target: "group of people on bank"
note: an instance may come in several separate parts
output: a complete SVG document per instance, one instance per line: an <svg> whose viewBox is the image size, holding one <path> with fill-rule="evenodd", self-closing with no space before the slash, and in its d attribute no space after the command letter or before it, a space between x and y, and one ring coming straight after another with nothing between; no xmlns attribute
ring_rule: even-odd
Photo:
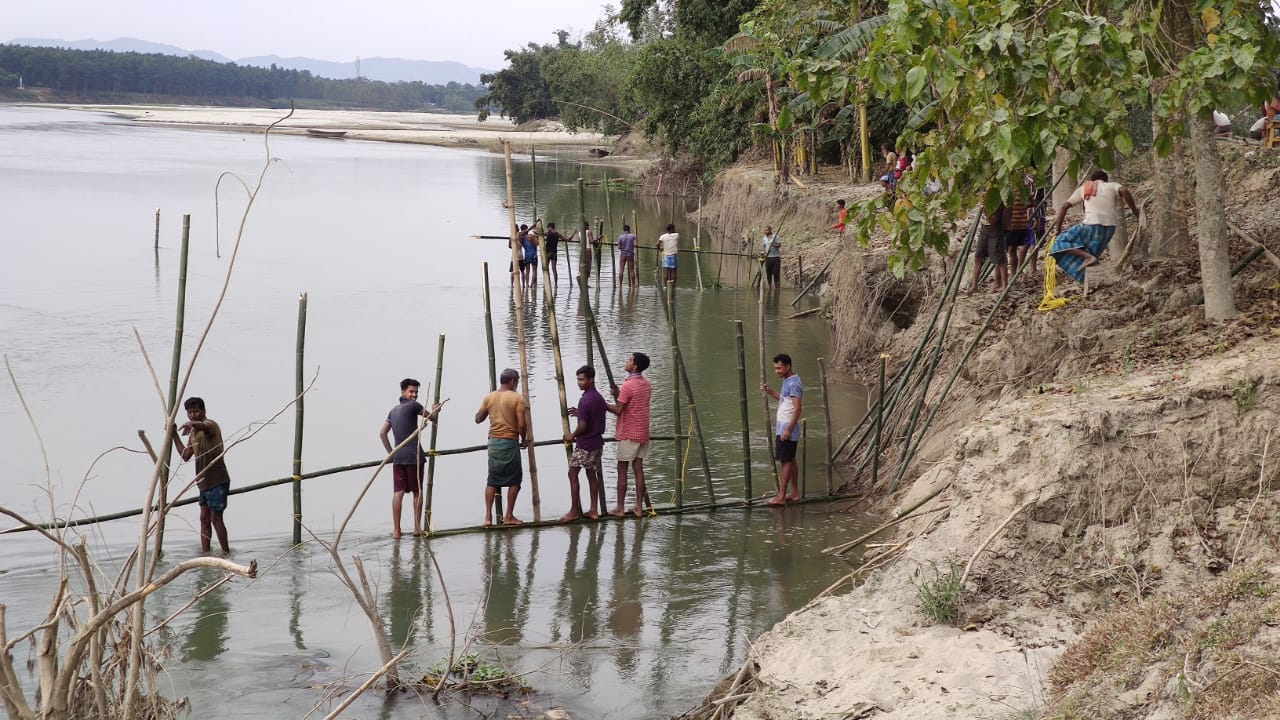
<svg viewBox="0 0 1280 720"><path fill-rule="evenodd" d="M523 287L536 287L540 252L540 246L545 250L547 269L551 274L553 283L558 285L558 256L560 244L574 241L579 235L579 228L567 236L559 232L554 221L545 225L539 217L531 224L519 224L516 240L519 254L519 276ZM631 289L639 287L636 269L637 234L633 233L629 224L623 224L623 231L616 239L619 256L619 282L625 281ZM664 233L657 238L657 246L661 254L661 266L664 282L676 282L678 266L679 235L674 224L668 224ZM600 252L602 229L589 226L582 231L584 247L578 275L584 280L589 280L594 255ZM515 280L514 273L511 280L514 286Z"/></svg>
<svg viewBox="0 0 1280 720"><path fill-rule="evenodd" d="M641 351L628 354L624 366L627 376L621 386L610 387L611 403L596 389L596 371L590 364L579 367L574 375L582 396L568 414L576 419L576 426L561 438L570 452L567 477L570 505L561 522L600 518L602 514L642 516L648 503L644 464L650 453L650 413L652 387L644 374L650 367L650 357ZM524 477L521 450L531 447L528 403L519 390L520 372L509 368L501 371L499 388L483 398L473 420L478 424L488 421L487 470L484 494L484 526L523 524L514 512ZM438 423L442 406L436 403L429 409L417 400L420 382L408 377L400 382L401 397L382 425L380 437L393 469L392 503L393 537L402 537L401 520L404 494L412 495L414 535L422 534L422 472L425 457L419 439L420 419ZM773 447L780 473L777 493L764 504L776 507L800 499L796 455L802 411L803 385L788 354L774 356L774 372L783 381L778 391L762 383L759 390L778 401ZM614 439L617 443L615 499L611 507L607 501L602 460L608 415L616 416ZM505 493L504 513L498 516L494 511L499 493ZM635 481L633 499L628 508L631 474ZM582 477L586 474L587 500L582 499Z"/></svg>

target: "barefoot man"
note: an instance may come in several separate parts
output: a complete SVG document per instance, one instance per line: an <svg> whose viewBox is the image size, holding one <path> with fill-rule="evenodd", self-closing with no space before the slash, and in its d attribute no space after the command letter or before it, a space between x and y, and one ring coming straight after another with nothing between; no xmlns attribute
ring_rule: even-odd
<svg viewBox="0 0 1280 720"><path fill-rule="evenodd" d="M421 494L423 458L418 432L418 418L425 415L432 422L436 422L441 405L435 404L429 415L422 404L417 401L420 383L413 378L406 378L400 382L401 393L398 405L390 411L380 430L379 436L387 455L392 456L393 480L392 512L393 518L393 539L402 538L401 521L403 496L407 492L412 495L414 536L422 536L423 499ZM394 447L388 437L389 433L393 433L395 441Z"/></svg>
<svg viewBox="0 0 1280 720"><path fill-rule="evenodd" d="M616 516L623 516L628 484L627 471L629 463L634 471L636 483L636 498L633 512L637 518L642 516L645 493L643 462L648 453L650 436L649 432L650 414L651 386L642 373L651 365L647 354L636 352L628 356L625 366L628 376L620 389L612 388L616 404L606 405L607 410L618 416L614 435L618 441L617 460L618 479L617 484L617 504L609 514Z"/></svg>
<svg viewBox="0 0 1280 720"><path fill-rule="evenodd" d="M183 461L190 461L194 456L196 465L196 480L199 492L201 550L205 553L211 552L211 532L216 532L223 555L230 552L223 516L227 503L230 479L223 457L225 451L219 425L207 417L204 401L198 397L190 397L183 403L189 420L180 426L173 439L175 447ZM190 437L189 444L184 445L179 434Z"/></svg>
<svg viewBox="0 0 1280 720"><path fill-rule="evenodd" d="M1050 251L1058 267L1080 283L1084 283L1085 269L1097 263L1112 239L1123 212L1120 201L1124 201L1134 214L1135 218L1139 217L1139 209L1128 189L1119 183L1110 182L1106 172L1098 169L1081 187L1077 188L1065 204L1058 209L1054 223L1054 239ZM1084 215L1080 224L1063 233L1061 229L1068 208L1083 203Z"/></svg>
<svg viewBox="0 0 1280 720"><path fill-rule="evenodd" d="M487 418L490 422L488 445L488 472L485 496L485 526L493 525L492 508L495 495L502 488L507 488L506 515L498 520L503 524L516 525L523 523L514 516L514 506L522 481L521 446L527 447L526 403L522 395L515 391L521 377L515 369L503 369L500 378L501 387L485 396L475 416L477 425Z"/></svg>
<svg viewBox="0 0 1280 720"><path fill-rule="evenodd" d="M598 501L602 495L601 455L603 446L603 435L605 428L606 402L595 387L595 369L585 364L576 371L577 385L583 393L577 407L568 409L569 414L577 418L578 424L572 432L564 436L564 441L573 446L568 473L571 501L571 507L568 513L561 517L561 522L570 522L584 517L580 497L579 472L585 468L588 482L590 498L590 509L584 516L593 520L598 519L601 508Z"/></svg>
<svg viewBox="0 0 1280 720"><path fill-rule="evenodd" d="M798 467L795 459L799 433L798 427L802 412L802 401L803 387L800 377L792 371L792 359L788 354L780 353L773 358L775 374L783 380L781 392L774 391L765 383L761 383L761 391L778 401L775 429L776 433L775 458L780 464L779 488L776 495L764 504L771 506L784 506L786 502L800 499L798 484Z"/></svg>

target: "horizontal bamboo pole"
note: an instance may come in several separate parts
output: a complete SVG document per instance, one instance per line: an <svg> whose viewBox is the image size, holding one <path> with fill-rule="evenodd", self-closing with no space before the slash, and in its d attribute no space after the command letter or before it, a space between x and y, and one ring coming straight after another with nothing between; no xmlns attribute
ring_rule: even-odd
<svg viewBox="0 0 1280 720"><path fill-rule="evenodd" d="M38 529L55 529L85 525L137 516L143 514L143 509L139 508L91 517L58 522L37 524L30 527L22 526L0 530L0 535L4 535ZM324 469L298 475L295 479L304 480L311 479L358 470L378 467L384 461L380 459ZM262 482L231 489L228 494L233 495L251 492L293 482L296 476L291 476ZM463 454L487 450L487 444L424 452L428 456L441 456ZM198 502L198 497L193 496L171 502L171 508L192 504ZM563 445L563 440L559 438L534 442L535 446ZM678 438L672 434L663 436L651 436L650 441L673 441ZM616 442L615 437L604 438L604 442ZM678 439L689 440L691 435L681 435Z"/></svg>
<svg viewBox="0 0 1280 720"><path fill-rule="evenodd" d="M680 249L679 253L689 253L715 255L720 255L732 257L758 257L747 253L738 253L689 248L691 249ZM472 239L509 240L508 236L484 235L472 235ZM638 244L634 247L638 250L659 250L661 246L647 246ZM604 240L594 244L606 246L616 246L616 242ZM560 243L568 243L577 244L582 241L576 240L562 239Z"/></svg>

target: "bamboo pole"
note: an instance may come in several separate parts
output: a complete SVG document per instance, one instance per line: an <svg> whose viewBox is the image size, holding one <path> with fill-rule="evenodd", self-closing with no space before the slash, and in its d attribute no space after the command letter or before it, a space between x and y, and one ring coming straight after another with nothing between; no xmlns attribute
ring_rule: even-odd
<svg viewBox="0 0 1280 720"><path fill-rule="evenodd" d="M765 300L764 283L760 283L758 299L758 342L760 377L760 382L762 386L767 384L766 366L767 368L766 351L765 322ZM776 460L774 434L770 420L769 396L762 392L762 401L764 413L763 419L768 440L769 460L773 478L776 486L781 489Z"/></svg>
<svg viewBox="0 0 1280 720"><path fill-rule="evenodd" d="M156 207L155 216L154 240L153 249L159 250L158 249L160 234L160 223L161 209Z"/></svg>
<svg viewBox="0 0 1280 720"><path fill-rule="evenodd" d="M563 366L558 325L552 293L543 289L547 300L546 305L556 376L557 388L562 424L562 437L571 433L570 427L564 368ZM539 243L538 250L543 270L544 280L544 288L550 288L551 274L548 266L545 245ZM572 455L572 447L571 443L564 443L566 460L570 460Z"/></svg>
<svg viewBox="0 0 1280 720"><path fill-rule="evenodd" d="M833 463L831 459L833 454L833 438L829 399L828 380L823 358L818 358L817 362L820 378L820 385L826 440L825 445L826 491L828 496L834 495L834 472Z"/></svg>
<svg viewBox="0 0 1280 720"><path fill-rule="evenodd" d="M748 403L746 382L745 351L743 324L742 320L735 320L736 342L738 368L740 412L742 424L742 441L745 502L749 503L753 496Z"/></svg>
<svg viewBox="0 0 1280 720"><path fill-rule="evenodd" d="M791 306L795 307L800 300L817 284L824 275L830 266L840 254L844 246L842 243L822 267L799 292L791 302Z"/></svg>
<svg viewBox="0 0 1280 720"><path fill-rule="evenodd" d="M701 269L701 246L700 248L701 234L702 198L700 194L698 201L698 206L696 220L696 231L694 243L694 249L696 254L694 256L697 284L699 291L704 290Z"/></svg>
<svg viewBox="0 0 1280 720"><path fill-rule="evenodd" d="M304 356L307 304L307 295L304 291L299 296L295 360L295 419L293 461L292 467L294 480L292 489L293 501L293 532L292 541L294 545L302 544L302 499L301 476L303 467L302 454L304 431Z"/></svg>
<svg viewBox="0 0 1280 720"><path fill-rule="evenodd" d="M535 221L538 217L537 204L537 180L536 157L536 148L530 145L530 155L531 161L530 165L532 196L532 217Z"/></svg>
<svg viewBox="0 0 1280 720"><path fill-rule="evenodd" d="M584 302L588 301L588 279L586 274L590 272L590 244L588 240L588 231L589 227L585 212L585 191L583 178L579 177L577 181L579 217L579 226L581 230L582 240L580 244L579 273L578 277L581 296ZM588 341L586 351L586 364L594 366L594 361L592 344Z"/></svg>
<svg viewBox="0 0 1280 720"><path fill-rule="evenodd" d="M605 171L604 191L606 210L606 217L608 233L608 237L615 238L611 206L609 179L608 169ZM614 257L614 250L612 245L610 245L610 259L611 275L616 288L618 285L617 272L617 268Z"/></svg>
<svg viewBox="0 0 1280 720"><path fill-rule="evenodd" d="M429 440L429 450L427 463L426 484L424 503L423 529L428 536L433 531L433 504L434 472L436 460L436 449L438 429L438 422L432 422ZM439 403L441 399L442 374L446 336L441 333L438 337L438 349L432 401L433 405ZM418 459L419 477L421 479L421 460L420 455Z"/></svg>
<svg viewBox="0 0 1280 720"><path fill-rule="evenodd" d="M523 393L526 403L526 437L533 512L535 522L541 520L540 496L533 438L532 414L529 408L529 385L526 338L524 320L522 290L514 293L515 300L518 346ZM510 142L503 141L511 242L512 246L512 265L513 279L518 280L519 243L517 241L518 227L516 222ZM508 508L507 512L514 513L514 508Z"/></svg>
<svg viewBox="0 0 1280 720"><path fill-rule="evenodd" d="M488 365L490 392L497 391L497 378L495 348L490 299L489 268L488 261L482 263L482 283L485 325L488 355Z"/></svg>
<svg viewBox="0 0 1280 720"><path fill-rule="evenodd" d="M690 409L692 429L696 434L699 443L701 459L709 501L713 508L716 503L708 456L697 404L694 398L691 383L679 344L678 332L673 303L674 287L669 284L666 291L671 295L661 295L665 315L668 322L673 344L676 370L679 374ZM679 434L678 426L675 433Z"/></svg>
<svg viewBox="0 0 1280 720"><path fill-rule="evenodd" d="M663 303L669 319L669 336L671 348L672 368L671 375L673 410L673 430L675 435L681 435L682 417L682 409L680 399L680 357L674 319L674 283L664 283L659 280L655 284L660 296L664 298ZM680 440L677 440L673 460L673 478L675 482L677 508L683 506L684 476L682 470L682 448Z"/></svg>
<svg viewBox="0 0 1280 720"><path fill-rule="evenodd" d="M878 478L879 463L884 410L884 384L885 370L888 354L881 354L878 371L878 387L876 403L875 432L873 443L872 487Z"/></svg>
<svg viewBox="0 0 1280 720"><path fill-rule="evenodd" d="M801 458L799 468L799 475L800 495L802 499L807 496L807 421L804 417L800 419L801 441Z"/></svg>
<svg viewBox="0 0 1280 720"><path fill-rule="evenodd" d="M185 307L190 237L190 214L184 214L180 254L174 342L171 360L171 369L168 392L168 418L171 423L175 421L179 399L177 398L179 377L181 372L181 356L185 317ZM172 443L167 443L162 450L163 461L160 481L158 485L158 505L163 508L167 501L170 467L169 462L172 455ZM158 559L162 555L166 513L161 513L157 519L157 523L154 558ZM158 228L159 209L157 209L157 236ZM150 572L154 572L154 562Z"/></svg>

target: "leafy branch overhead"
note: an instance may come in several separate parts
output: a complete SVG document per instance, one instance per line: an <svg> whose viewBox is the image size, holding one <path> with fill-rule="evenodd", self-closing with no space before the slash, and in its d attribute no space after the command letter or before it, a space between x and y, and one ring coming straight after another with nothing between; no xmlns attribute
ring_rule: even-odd
<svg viewBox="0 0 1280 720"><path fill-rule="evenodd" d="M915 172L905 175L896 198L886 206L882 199L862 204L851 214L865 242L875 230L887 232L893 241L892 269L899 275L922 264L929 249L945 251L956 222L970 211L978 197L990 208L1018 192L1020 176L1031 168L1049 169L1059 147L1071 154L1074 171L1088 161L1109 170L1135 147L1126 123L1131 108L1150 106L1162 123L1155 145L1166 152L1185 131L1180 112L1203 116L1218 106L1236 107L1259 98L1273 85L1266 73L1277 57L1277 42L1257 5L1203 5L1196 16L1201 43L1180 59L1169 47L1174 44L1161 23L1161 15L1181 10L1175 3L1104 3L1084 12L1075 3L1022 4L1008 0L930 0L924 4L893 0L886 11L888 20L873 40L858 73L874 96L908 104L913 118L899 139L899 147L916 149ZM933 177L957 192L924 196L924 184Z"/></svg>

